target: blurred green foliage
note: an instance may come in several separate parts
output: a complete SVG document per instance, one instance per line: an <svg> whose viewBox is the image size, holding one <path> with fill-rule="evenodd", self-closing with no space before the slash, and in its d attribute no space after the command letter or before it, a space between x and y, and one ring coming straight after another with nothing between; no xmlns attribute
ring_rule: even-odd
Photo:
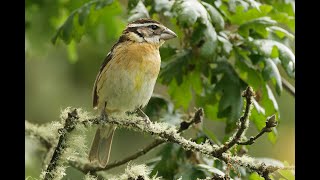
<svg viewBox="0 0 320 180"><path fill-rule="evenodd" d="M175 121L189 112L195 107L203 107L206 115L205 123L223 123L223 133L219 133L219 128L211 127L197 133L217 143L217 134L222 142L226 140L236 127L236 122L242 113L244 101L240 93L249 85L256 91L256 97L250 119L257 129L250 129L249 132L256 132L264 127L266 117L275 114L280 121L280 130L283 122L290 124L293 128L294 104L284 103L288 101L294 103L294 99L286 93L282 85L282 77L294 84L295 70L294 40L295 26L295 18L294 1L286 0L202 0L159 0L155 1L149 0L122 0L118 1L114 0L54 0L26 0L26 118L32 122L42 123L56 120L61 109L68 106L80 107L91 110L91 89L101 61L120 35L127 22L144 17L148 17L158 20L177 33L179 37L173 42L168 42L160 49L162 60L161 71L156 89L158 96L153 97L146 108L146 112L152 119L166 121L170 120L175 124L180 123ZM149 164L154 167L153 174L157 172L167 179L177 178L182 176L186 179L193 177L203 177L210 175L210 171L196 166L197 163L185 163L191 159L191 155L175 145L169 144L164 146L157 156L162 158ZM267 136L270 142L275 143L284 133L275 129ZM243 176L252 179L259 179L258 175L240 171ZM27 169L26 175L37 176L40 170ZM210 166L223 170L223 166L213 162ZM291 176L282 172L282 177Z"/></svg>

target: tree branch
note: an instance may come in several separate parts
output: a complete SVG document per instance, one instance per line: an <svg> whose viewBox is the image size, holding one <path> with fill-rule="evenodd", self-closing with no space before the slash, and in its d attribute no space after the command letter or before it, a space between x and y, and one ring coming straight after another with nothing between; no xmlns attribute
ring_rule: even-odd
<svg viewBox="0 0 320 180"><path fill-rule="evenodd" d="M47 168L45 178L44 176L44 180L50 180L54 178L53 172L55 171L57 164L57 163L60 159L60 157L62 153L66 146L66 144L65 142L69 133L74 129L76 125L76 121L79 117L77 115L77 109L75 109L70 113L68 113L68 116L66 120L65 125L62 129L59 129L60 136L59 139L58 143L53 154L50 162Z"/></svg>
<svg viewBox="0 0 320 180"><path fill-rule="evenodd" d="M243 94L247 102L244 114L240 119L238 125L238 129L230 140L225 145L219 146L211 143L207 141L203 143L199 144L191 140L186 139L180 135L181 131L190 127L184 123L179 126L181 126L178 131L174 126L169 125L166 123L160 123L154 122L146 123L143 118L134 116L118 117L119 118L109 117L107 123L102 117L92 117L94 118L82 117L82 114L77 115L76 109L72 112L68 114L64 128L60 132L60 136L59 141L47 170L46 179L52 179L51 172L56 168L56 163L59 159L61 152L65 147L65 143L67 136L75 127L79 122L85 125L96 124L101 124L108 123L117 125L120 128L128 128L140 132L148 133L156 137L158 141L156 141L137 153L132 155L125 159L108 165L106 169L118 166L138 157L146 153L163 142L170 142L178 144L184 149L202 153L203 155L207 155L221 160L228 164L242 166L256 172L262 176L267 178L269 174L279 169L288 168L277 165L267 165L263 162L254 159L245 155L241 156L233 155L228 151L231 147L238 143L248 126L248 119L252 102L251 100L254 95L252 88L248 87ZM83 172L102 170L105 169L94 169L83 166L77 166L77 168ZM198 110L198 116L196 112L194 118L191 122L197 123L199 121L195 119L202 119L203 110ZM268 131L271 131L271 129L277 123L270 118L267 122L266 126Z"/></svg>
<svg viewBox="0 0 320 180"><path fill-rule="evenodd" d="M252 99L255 95L252 88L251 87L247 87L247 89L243 92L242 97L245 97L246 101L246 106L245 111L242 117L240 117L238 124L238 129L231 138L231 139L218 149L215 155L218 156L225 152L231 148L236 144L237 144L242 137L245 131L248 127L248 122L250 111L250 110L252 103Z"/></svg>
<svg viewBox="0 0 320 180"><path fill-rule="evenodd" d="M79 165L79 164L75 162L71 162L71 165L76 168L85 173L91 172L92 173L97 171L108 170L113 168L124 164L141 156L147 153L151 150L157 147L165 142L165 140L163 140L157 139L142 149L135 153L119 161L117 161L107 165L104 169L98 166L92 166L91 164ZM193 124L197 124L201 122L202 122L204 114L203 108L198 108L200 109L197 109L191 121L189 122L184 121L180 123L180 127L178 131L177 130L178 133L182 132L186 130Z"/></svg>
<svg viewBox="0 0 320 180"><path fill-rule="evenodd" d="M271 115L273 116L268 117L266 122L266 126L255 136L253 137L249 137L251 138L247 141L243 142L237 142L237 144L242 145L252 145L255 141L257 139L265 133L271 132L273 127L276 127L277 126L277 122L275 118L275 115Z"/></svg>
<svg viewBox="0 0 320 180"><path fill-rule="evenodd" d="M39 134L40 133L35 132L33 128L28 128L31 126L35 126L27 121L25 121L25 127L26 125L25 131L25 135L30 136L28 137L33 137L39 140L41 144L45 147L47 151L52 147L52 145L49 140L48 140Z"/></svg>
<svg viewBox="0 0 320 180"><path fill-rule="evenodd" d="M144 148L133 154L119 161L115 161L115 162L109 164L104 168L97 166L93 166L90 164L89 163L85 164L80 164L77 162L72 161L71 160L70 165L86 174L86 173L91 172L89 173L94 173L97 171L102 171L111 169L115 167L117 167L124 164L141 156L145 154L166 141L162 140L159 139L152 142L152 143L148 145Z"/></svg>
<svg viewBox="0 0 320 180"><path fill-rule="evenodd" d="M283 86L291 95L295 97L295 87L290 84L286 79L282 77L282 82Z"/></svg>

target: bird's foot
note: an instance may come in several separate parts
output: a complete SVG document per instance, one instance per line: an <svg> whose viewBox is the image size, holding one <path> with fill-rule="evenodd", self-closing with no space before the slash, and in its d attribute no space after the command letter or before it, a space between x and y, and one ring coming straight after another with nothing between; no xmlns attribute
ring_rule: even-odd
<svg viewBox="0 0 320 180"><path fill-rule="evenodd" d="M138 115L142 117L145 122L145 123L150 124L151 122L149 118L141 109L142 108L138 108L137 111Z"/></svg>

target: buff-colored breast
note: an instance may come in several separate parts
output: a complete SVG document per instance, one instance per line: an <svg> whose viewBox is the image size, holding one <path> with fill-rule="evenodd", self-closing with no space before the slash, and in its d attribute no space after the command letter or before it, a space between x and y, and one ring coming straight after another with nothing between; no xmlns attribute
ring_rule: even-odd
<svg viewBox="0 0 320 180"><path fill-rule="evenodd" d="M122 113L126 111L132 111L141 106L145 106L147 104L151 97L160 69L161 60L159 52L159 47L148 43L135 43L129 42L120 46L119 46L114 49L114 53L111 60L103 71L100 79L101 83L98 83L97 90L99 98L98 107L103 108L104 102L106 102L107 113L111 113L115 112Z"/></svg>

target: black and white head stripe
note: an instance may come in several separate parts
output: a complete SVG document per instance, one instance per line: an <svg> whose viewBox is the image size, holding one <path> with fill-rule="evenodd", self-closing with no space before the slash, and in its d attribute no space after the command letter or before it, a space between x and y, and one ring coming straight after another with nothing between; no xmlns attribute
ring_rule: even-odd
<svg viewBox="0 0 320 180"><path fill-rule="evenodd" d="M154 25L158 26L162 24L157 21L150 19L140 19L135 21L134 21L130 23L129 23L127 27L144 27Z"/></svg>
<svg viewBox="0 0 320 180"><path fill-rule="evenodd" d="M159 24L160 26L161 23L152 19L141 18L143 19L139 19L130 23L129 22L129 26L131 24L143 24L150 23Z"/></svg>
<svg viewBox="0 0 320 180"><path fill-rule="evenodd" d="M146 23L142 24L130 24L126 27L132 28L133 27L145 27L153 25L159 26L159 24L153 23Z"/></svg>

